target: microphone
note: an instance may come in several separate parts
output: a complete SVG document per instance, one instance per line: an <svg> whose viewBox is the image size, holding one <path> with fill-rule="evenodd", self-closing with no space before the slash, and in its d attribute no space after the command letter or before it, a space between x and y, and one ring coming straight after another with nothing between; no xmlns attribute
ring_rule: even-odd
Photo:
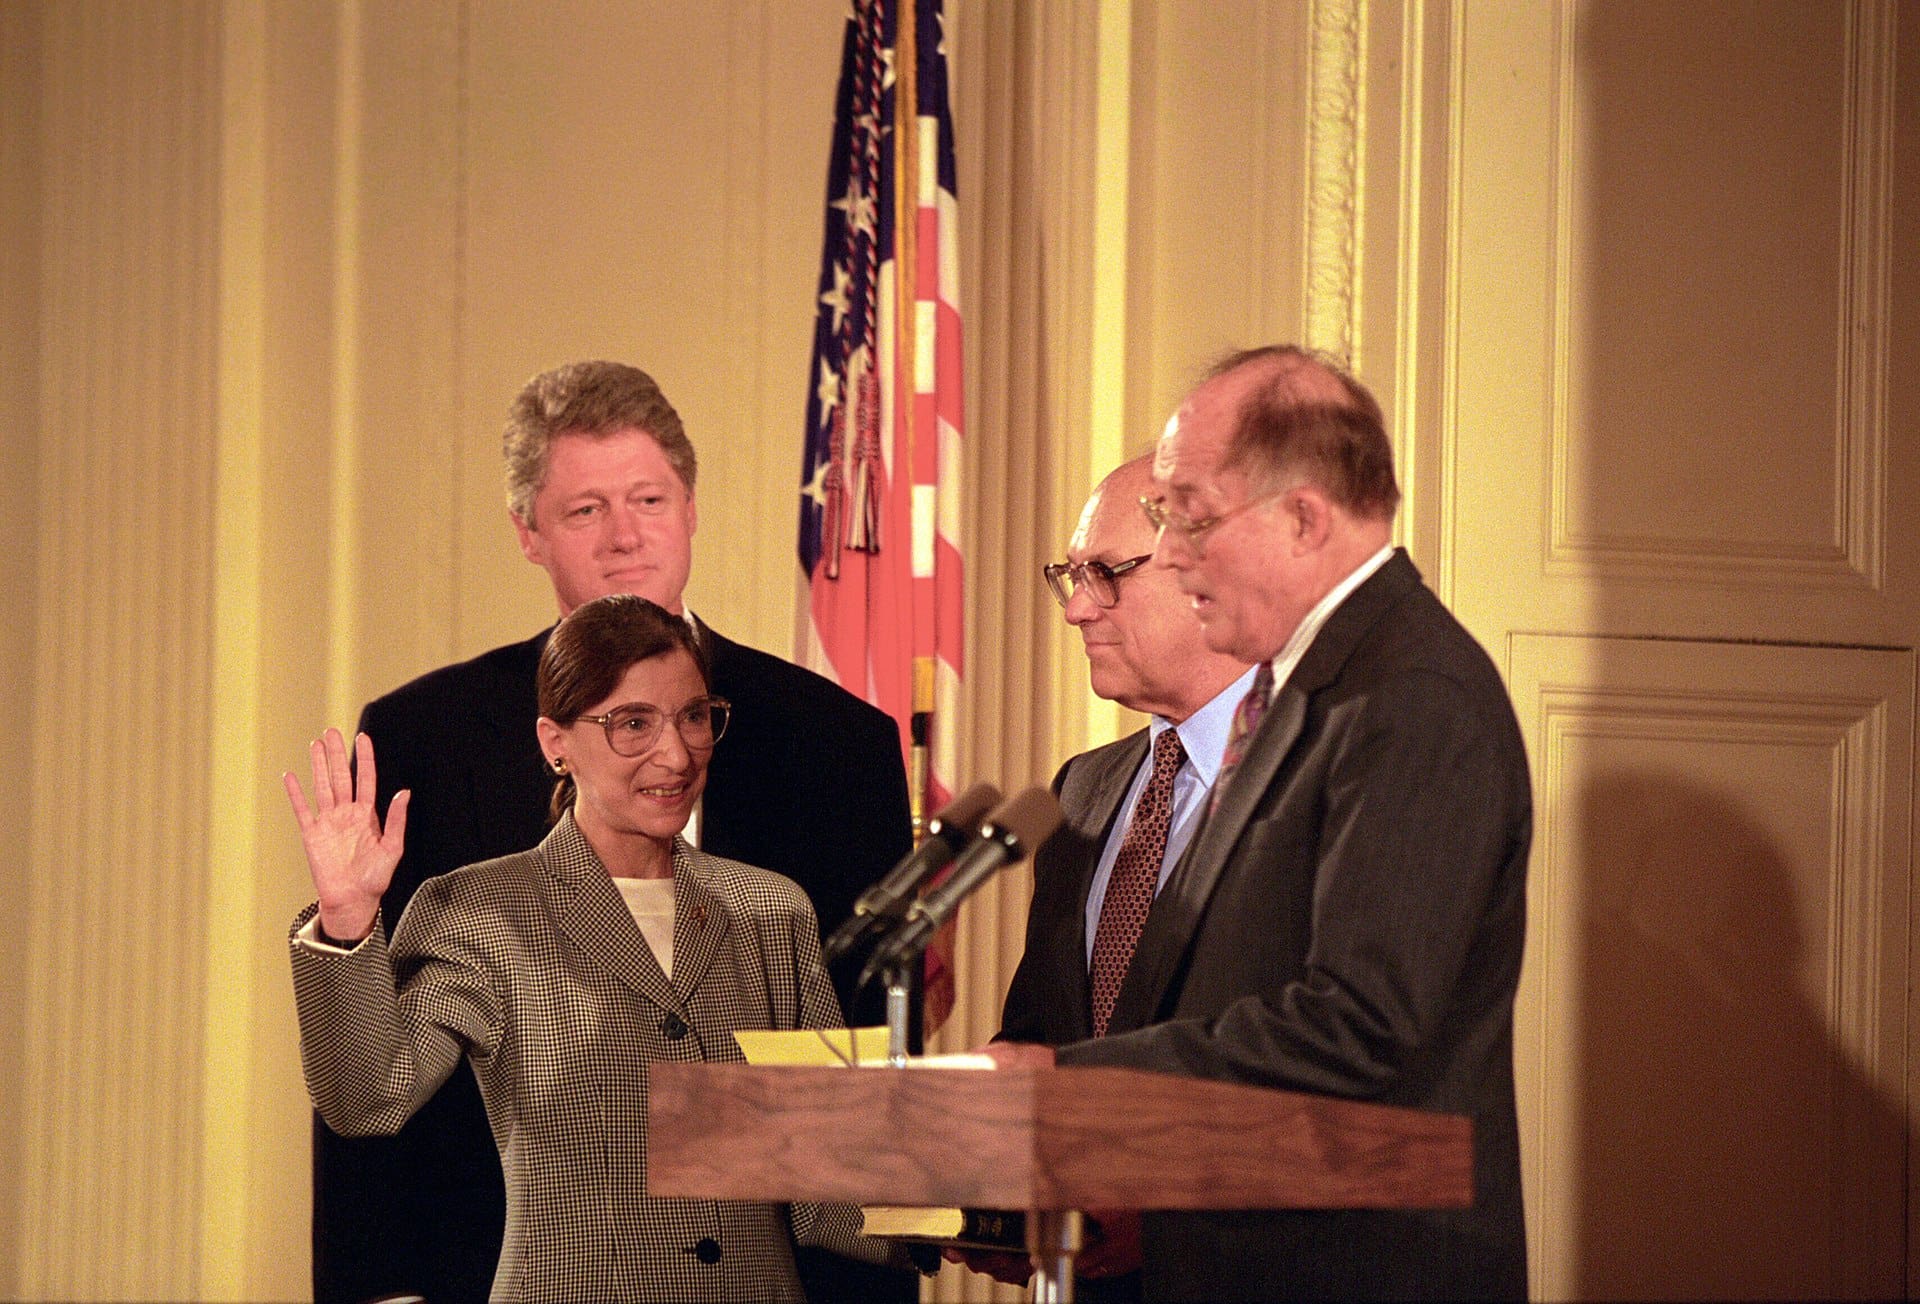
<svg viewBox="0 0 1920 1304"><path fill-rule="evenodd" d="M934 933L956 913L962 901L1002 867L1025 860L1061 823L1064 815L1051 791L1035 786L996 807L979 829L979 840L959 855L948 878L907 910L902 924L876 947L859 980L863 986L877 973L924 949Z"/></svg>
<svg viewBox="0 0 1920 1304"><path fill-rule="evenodd" d="M967 845L979 837L982 818L1001 800L1001 792L990 783L977 783L928 820L925 839L856 901L851 916L840 924L822 947L825 960L830 964L880 927L902 917L923 883L950 863Z"/></svg>

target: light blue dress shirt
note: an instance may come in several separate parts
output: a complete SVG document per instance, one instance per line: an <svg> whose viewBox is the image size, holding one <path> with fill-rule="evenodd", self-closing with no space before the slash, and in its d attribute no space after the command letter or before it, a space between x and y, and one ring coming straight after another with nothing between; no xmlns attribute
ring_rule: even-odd
<svg viewBox="0 0 1920 1304"><path fill-rule="evenodd" d="M1155 890L1157 895L1198 827L1218 772L1235 710L1250 687L1256 669L1249 667L1239 678L1177 727L1158 715L1151 718L1149 746L1129 788L1101 853L1088 893L1085 916L1085 950L1089 965L1107 885L1131 816L1151 777L1153 745L1165 729L1176 728L1187 758L1175 776L1172 804L1172 823Z"/></svg>

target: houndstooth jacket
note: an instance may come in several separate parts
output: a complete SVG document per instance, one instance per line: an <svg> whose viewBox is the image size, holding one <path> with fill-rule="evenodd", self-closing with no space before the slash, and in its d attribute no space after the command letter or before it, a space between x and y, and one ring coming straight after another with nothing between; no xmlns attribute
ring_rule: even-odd
<svg viewBox="0 0 1920 1304"><path fill-rule="evenodd" d="M814 913L806 896L788 878L675 844L674 976L666 978L616 888L568 814L534 850L474 865L424 883L399 921L390 949L380 928L350 952L314 944L300 934L318 908L310 905L293 923L292 960L304 1072L313 1103L329 1125L344 1135L392 1134L441 1085L464 1054L471 1058L506 1175L508 1228L491 1292L495 1300L803 1300L791 1254L794 1239L874 1262L893 1259L887 1243L858 1235L859 1214L850 1207L653 1198L646 1194L647 1065L657 1060L740 1061L732 1029L837 1026L840 1011L822 962Z"/></svg>

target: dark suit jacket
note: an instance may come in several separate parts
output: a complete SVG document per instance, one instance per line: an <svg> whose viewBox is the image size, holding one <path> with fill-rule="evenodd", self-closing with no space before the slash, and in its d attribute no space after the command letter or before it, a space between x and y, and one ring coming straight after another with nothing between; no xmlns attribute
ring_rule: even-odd
<svg viewBox="0 0 1920 1304"><path fill-rule="evenodd" d="M850 913L853 899L911 848L911 827L897 730L888 717L815 674L702 629L714 691L735 706L729 730L713 754L702 810L702 850L785 874L807 891L828 930ZM464 1065L396 1137L347 1139L316 1121L313 1245L316 1298L324 1304L345 1304L383 1292L417 1290L437 1304L486 1298L501 1248L506 1203L499 1162L471 1070ZM413 790L406 849L382 906L389 934L414 891L430 876L530 848L543 840L553 779L537 746L535 680L544 634L429 673L366 706L359 725L375 742L381 809L400 787ZM811 1293L847 1290L841 1264L806 1250L801 1269ZM865 1265L844 1265L862 1289L910 1301L917 1290L911 1275L894 1272L876 1283ZM833 970L844 1007L860 1018L874 1013L847 1001L864 956L857 954Z"/></svg>
<svg viewBox="0 0 1920 1304"><path fill-rule="evenodd" d="M1007 993L998 1039L1058 1046L1092 1037L1084 912L1094 872L1129 786L1147 754L1149 730L1143 729L1120 740L1069 759L1051 785L1063 812L1063 823L1035 855L1033 892L1023 954Z"/></svg>
<svg viewBox="0 0 1920 1304"><path fill-rule="evenodd" d="M1120 740L1069 759L1051 784L1063 812L1063 823L1034 856L1034 885L1023 954L1009 988L997 1039L1059 1046L1092 1037L1092 1030L1084 913L1094 872L1133 779L1148 754L1150 730L1143 729ZM1076 1298L1090 1304L1128 1304L1141 1298L1138 1273L1112 1278L1076 1278ZM1118 1021L1109 1023L1111 1033L1126 1030Z"/></svg>
<svg viewBox="0 0 1920 1304"><path fill-rule="evenodd" d="M1512 1054L1512 1006L1522 957L1525 871L1531 830L1530 787L1520 733L1497 669L1398 553L1337 608L1266 713L1244 760L1153 907L1117 1004L1114 1023L1134 1030L1059 1048L1060 1064L1135 1067L1466 1114L1474 1124L1476 1202L1462 1212L1324 1211L1150 1214L1142 1221L1148 1299L1521 1298L1526 1282Z"/></svg>

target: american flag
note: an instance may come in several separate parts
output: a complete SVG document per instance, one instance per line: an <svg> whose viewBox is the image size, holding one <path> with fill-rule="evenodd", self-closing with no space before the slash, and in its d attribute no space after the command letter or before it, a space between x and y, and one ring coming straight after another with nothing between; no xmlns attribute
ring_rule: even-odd
<svg viewBox="0 0 1920 1304"><path fill-rule="evenodd" d="M940 0L918 0L914 19L917 119L911 141L918 179L911 240L896 242L895 55L898 0L854 0L846 29L831 156L801 491L798 552L808 593L808 622L800 637L804 662L895 717L912 775L915 740L929 744L925 810L945 804L954 775L953 719L963 670L962 589L959 518L962 363L953 142ZM897 308L898 246L911 248L914 298L910 321Z"/></svg>

